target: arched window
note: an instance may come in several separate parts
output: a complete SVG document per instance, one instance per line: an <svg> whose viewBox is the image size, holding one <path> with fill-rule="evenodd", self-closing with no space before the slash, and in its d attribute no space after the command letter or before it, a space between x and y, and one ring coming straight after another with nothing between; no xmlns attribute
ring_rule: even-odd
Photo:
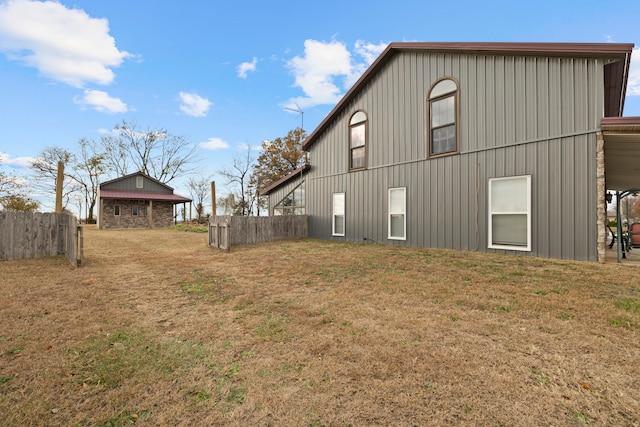
<svg viewBox="0 0 640 427"><path fill-rule="evenodd" d="M428 144L429 152L429 157L450 154L454 154L459 151L457 122L458 118L458 85L453 79L447 78L439 81L432 87L429 93L429 140Z"/></svg>
<svg viewBox="0 0 640 427"><path fill-rule="evenodd" d="M356 170L366 168L366 155L367 131L366 127L367 123L367 115L362 111L357 111L351 118L349 124L349 170Z"/></svg>

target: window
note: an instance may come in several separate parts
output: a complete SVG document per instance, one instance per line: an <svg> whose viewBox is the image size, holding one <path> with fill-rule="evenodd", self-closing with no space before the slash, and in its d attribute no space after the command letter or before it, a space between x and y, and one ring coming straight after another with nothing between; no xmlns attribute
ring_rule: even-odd
<svg viewBox="0 0 640 427"><path fill-rule="evenodd" d="M531 176L518 176L518 177L496 178L489 180L489 225L489 248L531 251Z"/></svg>
<svg viewBox="0 0 640 427"><path fill-rule="evenodd" d="M116 216L120 216L120 205L114 205L114 215Z"/></svg>
<svg viewBox="0 0 640 427"><path fill-rule="evenodd" d="M133 204L132 207L132 216L138 216L139 210L138 212L138 208L139 208L137 204Z"/></svg>
<svg viewBox="0 0 640 427"><path fill-rule="evenodd" d="M332 234L335 236L345 236L345 193L334 193L333 196Z"/></svg>
<svg viewBox="0 0 640 427"><path fill-rule="evenodd" d="M406 240L406 188L390 188L388 194L389 211L388 226L388 238L394 240Z"/></svg>
<svg viewBox="0 0 640 427"><path fill-rule="evenodd" d="M140 188L139 189L143 188L143 177L141 176L137 176L136 179L136 188Z"/></svg>
<svg viewBox="0 0 640 427"><path fill-rule="evenodd" d="M303 182L284 197L274 208L274 215L305 215L305 189L304 182Z"/></svg>
<svg viewBox="0 0 640 427"><path fill-rule="evenodd" d="M429 157L456 153L459 151L458 146L457 124L458 108L458 90L457 83L451 79L443 79L436 83L432 88L429 94L430 129L429 136Z"/></svg>
<svg viewBox="0 0 640 427"><path fill-rule="evenodd" d="M352 170L362 169L366 167L366 129L367 119L366 114L362 111L357 111L351 118L349 124L349 169Z"/></svg>

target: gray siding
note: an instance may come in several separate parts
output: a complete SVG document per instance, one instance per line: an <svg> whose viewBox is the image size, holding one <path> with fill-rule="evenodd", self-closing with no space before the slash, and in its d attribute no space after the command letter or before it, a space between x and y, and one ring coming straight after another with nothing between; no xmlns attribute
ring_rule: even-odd
<svg viewBox="0 0 640 427"><path fill-rule="evenodd" d="M143 188L136 188L136 181L137 175L132 176L128 176L121 179L115 180L101 185L101 188L107 190L119 190L153 192L158 192L172 194L173 190L164 185L146 177L143 177Z"/></svg>
<svg viewBox="0 0 640 427"><path fill-rule="evenodd" d="M270 194L268 200L269 204L268 208L269 216L274 216L274 207L281 201L301 183L305 181L306 173L299 176L294 178L293 178L272 192Z"/></svg>
<svg viewBox="0 0 640 427"><path fill-rule="evenodd" d="M331 238L331 193L346 192L346 237L334 238L360 242L365 237L390 244L487 251L487 187L489 177L532 175L532 251L527 254L546 257L588 260L596 260L596 133L604 106L603 61L592 58L580 59L402 52L385 65L310 149L312 168L307 177L307 208L310 237ZM460 154L427 161L427 96L431 85L442 77L454 77L460 84ZM367 170L348 173L348 119L358 109L368 114ZM391 187L407 187L407 241L387 241L387 189Z"/></svg>

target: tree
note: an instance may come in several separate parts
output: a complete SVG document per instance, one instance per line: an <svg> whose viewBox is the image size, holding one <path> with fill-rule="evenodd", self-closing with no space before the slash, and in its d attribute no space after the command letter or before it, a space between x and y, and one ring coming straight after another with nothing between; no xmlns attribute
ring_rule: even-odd
<svg viewBox="0 0 640 427"><path fill-rule="evenodd" d="M68 150L63 148L53 146L49 146L44 148L40 154L32 163L32 170L35 175L35 186L50 195L55 195L56 191L56 186L58 163L62 162L65 166L64 180L62 188L63 194L62 193L63 208L66 208L73 193L79 191L81 188L72 173L76 158L75 155Z"/></svg>
<svg viewBox="0 0 640 427"><path fill-rule="evenodd" d="M202 176L198 178L189 178L187 184L191 197L195 204L196 214L198 222L203 222L205 218L204 209L205 211L205 203L209 196L211 185L211 177L207 176Z"/></svg>
<svg viewBox="0 0 640 427"><path fill-rule="evenodd" d="M234 199L238 199L236 202L236 208L239 208L239 213L234 213L234 215L239 215L246 216L250 215L252 211L252 207L250 203L250 198L246 196L250 177L249 173L252 168L251 149L248 145L247 150L246 157L234 156L232 169L224 169L218 172L221 175L226 178L226 184L235 187L235 192Z"/></svg>
<svg viewBox="0 0 640 427"><path fill-rule="evenodd" d="M256 199L255 203L258 209L265 206L264 200L258 197L258 192L272 183L292 172L306 163L306 154L302 148L302 143L306 137L305 131L301 128L290 130L284 138L277 138L272 141L264 141L262 144L262 151L258 158L251 177L249 187L251 192Z"/></svg>
<svg viewBox="0 0 640 427"><path fill-rule="evenodd" d="M104 175L105 171L105 154L100 151L100 147L94 140L90 140L86 138L81 138L78 142L80 149L76 164L74 165L74 170L71 175L81 188L84 196L86 211L86 220L89 224L94 222L94 209L97 202L100 177Z"/></svg>
<svg viewBox="0 0 640 427"><path fill-rule="evenodd" d="M302 149L302 143L306 137L305 131L301 128L290 130L284 138L277 138L272 141L264 141L262 144L262 152L258 157L253 173L253 178L259 189L265 187L271 183L276 181L298 168L304 165L306 160L306 154Z"/></svg>
<svg viewBox="0 0 640 427"><path fill-rule="evenodd" d="M238 216L242 215L242 201L237 201L233 193L231 193L224 197L219 197L217 201L217 205L222 211L222 215L229 215Z"/></svg>
<svg viewBox="0 0 640 427"><path fill-rule="evenodd" d="M139 171L163 183L168 183L178 177L188 173L190 166L195 160L195 146L188 142L184 136L170 134L166 129L148 129L140 131L135 123L129 123L124 121L120 124L115 125L111 135L103 137L101 141L104 149L104 159L106 168L119 176Z"/></svg>
<svg viewBox="0 0 640 427"><path fill-rule="evenodd" d="M17 181L14 177L7 175L4 172L0 171L0 197L3 197L7 195L12 194L16 190L18 186Z"/></svg>
<svg viewBox="0 0 640 427"><path fill-rule="evenodd" d="M3 210L7 211L20 212L34 212L39 208L39 203L27 197L16 194L11 195L7 195L0 197L0 204Z"/></svg>

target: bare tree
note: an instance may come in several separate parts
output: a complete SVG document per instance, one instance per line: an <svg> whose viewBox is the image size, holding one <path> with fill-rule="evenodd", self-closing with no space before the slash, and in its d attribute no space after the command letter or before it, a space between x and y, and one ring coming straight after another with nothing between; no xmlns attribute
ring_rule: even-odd
<svg viewBox="0 0 640 427"><path fill-rule="evenodd" d="M211 176L201 176L197 178L189 178L187 184L191 197L195 204L195 208L198 222L203 222L205 219L205 202L209 197L211 180Z"/></svg>
<svg viewBox="0 0 640 427"><path fill-rule="evenodd" d="M246 156L234 156L233 163L233 167L230 169L224 169L218 172L221 175L226 178L226 183L234 189L235 193L234 198L235 202L239 207L238 211L239 215L246 216L250 215L252 211L251 201L247 193L249 181L253 160L251 156L251 147L247 146Z"/></svg>
<svg viewBox="0 0 640 427"><path fill-rule="evenodd" d="M55 195L56 191L56 187L58 164L61 161L65 166L64 178L62 189L62 193L63 208L66 208L72 195L76 192L80 191L81 187L73 175L73 168L70 166L74 165L76 158L74 154L63 148L52 146L44 148L38 157L33 161L31 169L34 173L34 186L47 194Z"/></svg>
<svg viewBox="0 0 640 427"><path fill-rule="evenodd" d="M97 201L100 178L105 174L105 154L100 151L100 147L95 141L85 138L81 138L78 142L80 149L72 176L81 188L83 193L86 210L86 219L88 223L94 223L94 209Z"/></svg>
<svg viewBox="0 0 640 427"><path fill-rule="evenodd" d="M153 129L139 130L136 124L124 121L120 124L115 125L111 135L103 137L101 142L104 148L106 167L118 175L124 175L139 171L166 184L180 176L187 174L190 170L190 165L195 162L195 145L191 144L184 136L170 134L166 129Z"/></svg>

